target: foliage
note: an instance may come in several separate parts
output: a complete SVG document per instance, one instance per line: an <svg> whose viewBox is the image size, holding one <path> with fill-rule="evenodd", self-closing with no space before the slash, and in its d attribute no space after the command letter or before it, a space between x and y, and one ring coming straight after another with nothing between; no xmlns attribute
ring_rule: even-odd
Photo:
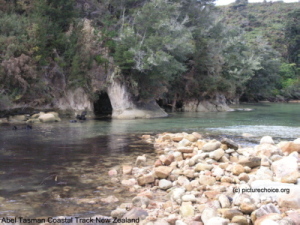
<svg viewBox="0 0 300 225"><path fill-rule="evenodd" d="M298 9L291 12L288 16L288 21L285 28L285 36L287 41L288 49L288 59L290 63L296 63L299 68L300 66L300 9Z"/></svg>
<svg viewBox="0 0 300 225"><path fill-rule="evenodd" d="M138 84L136 85L131 85L131 89L135 92L137 96L145 99L161 95L167 86L169 81L173 80L175 76L183 73L186 69L184 62L189 54L193 51L194 47L192 39L192 34L189 28L185 26L186 20L178 20L180 13L179 9L180 5L175 3L171 3L165 0L154 0L144 5L134 16L133 22L128 24L123 24L120 33L116 49L115 58L116 61L127 77L130 77L131 84Z"/></svg>
<svg viewBox="0 0 300 225"><path fill-rule="evenodd" d="M233 4L228 6L224 6L218 7L220 11L224 17L224 23L230 26L240 27L246 30L246 36L249 42L255 43L256 38L261 37L265 40L267 40L270 45L284 57L287 57L287 44L285 36L285 23L290 17L290 13L295 9L300 9L300 3L268 2L263 3L248 3L245 7L241 8L235 8Z"/></svg>
<svg viewBox="0 0 300 225"><path fill-rule="evenodd" d="M270 3L252 4L245 0L239 0L229 6L215 7L212 0L136 0L56 0L18 0L10 1L0 0L0 91L2 100L18 102L31 102L36 100L38 104L45 104L62 94L65 89L81 87L88 93L93 93L92 82L96 74L102 71L96 79L106 81L106 73L113 63L121 69L120 78L125 82L137 100L146 101L156 98L163 98L174 107L177 102L193 99L202 100L222 94L231 100L244 96L251 100L259 100L272 97L279 94L288 98L300 98L299 63L299 50L300 42L299 31L300 5L296 3ZM107 59L108 51L113 59Z"/></svg>
<svg viewBox="0 0 300 225"><path fill-rule="evenodd" d="M279 53L276 51L262 39L258 38L256 41L256 45L253 46L253 48L258 56L259 54L261 58L260 64L261 62L261 68L255 71L255 73L251 80L247 81L245 94L249 100L258 100L269 99L273 97L278 93L277 89L280 89L280 83L281 79L280 76L281 74L279 70L282 65L280 61Z"/></svg>

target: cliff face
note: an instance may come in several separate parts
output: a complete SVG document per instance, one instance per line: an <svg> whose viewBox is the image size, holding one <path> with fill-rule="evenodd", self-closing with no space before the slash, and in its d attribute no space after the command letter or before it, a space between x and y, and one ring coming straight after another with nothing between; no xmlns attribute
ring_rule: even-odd
<svg viewBox="0 0 300 225"><path fill-rule="evenodd" d="M131 95L127 90L126 86L117 81L113 81L107 88L108 93L113 109L112 118L121 119L128 119L145 118L166 117L167 115L157 104L155 101L153 101L139 105L133 101Z"/></svg>
<svg viewBox="0 0 300 225"><path fill-rule="evenodd" d="M80 53L87 58L91 59L88 71L85 71L82 78L80 76L70 79L70 75L62 66L63 59L56 50L54 52L56 61L50 62L49 66L38 74L36 67L31 67L34 71L25 70L32 75L38 80L43 80L47 91L49 91L45 94L33 93L26 98L22 98L18 101L11 101L2 97L0 100L0 111L12 111L14 108L14 113L18 113L18 109L25 108L35 108L41 110L45 110L54 109L59 111L63 114L67 114L72 117L86 110L90 116L94 116L94 104L98 98L104 97L100 93L107 93L111 104L113 118L123 119L146 118L167 116L167 114L153 101L141 105L134 102L132 97L125 85L122 82L122 75L109 54L108 48L100 41L102 37L101 33L96 31L92 25L90 20L84 19L82 23L80 43ZM19 78L20 83L24 86L24 93L32 88L33 90L33 85L26 82L26 78L21 76L28 74L23 72L25 63L24 60L30 61L30 57L23 55L17 59L12 58L10 61L4 61L6 71L9 75ZM73 83L83 78L87 81L80 84L73 85ZM14 62L18 66L16 70L9 69ZM68 37L72 35L72 27L67 33Z"/></svg>
<svg viewBox="0 0 300 225"><path fill-rule="evenodd" d="M233 109L232 109L227 105L225 96L217 93L214 98L213 98L209 100L200 100L196 99L184 101L183 106L183 111L188 112L208 112L227 111L233 111Z"/></svg>

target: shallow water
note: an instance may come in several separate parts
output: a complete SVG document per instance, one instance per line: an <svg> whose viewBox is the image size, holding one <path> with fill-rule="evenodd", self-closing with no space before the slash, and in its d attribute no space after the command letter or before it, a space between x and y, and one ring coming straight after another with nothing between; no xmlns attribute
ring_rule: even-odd
<svg viewBox="0 0 300 225"><path fill-rule="evenodd" d="M251 104L238 107L254 108L253 111L220 112L208 113L176 113L167 118L138 120L90 120L83 123L71 123L64 121L59 123L34 125L32 130L19 129L13 131L11 125L0 125L0 208L0 216L28 216L32 217L49 216L88 216L96 214L106 215L121 202L129 200L135 194L129 192L119 184L111 181L107 174L109 169L116 168L123 164L131 164L137 156L147 152L153 160L155 156L151 145L141 142L140 138L141 134L165 132L190 132L197 131L208 136L216 137L227 136L247 145L255 144L263 135L271 135L278 141L282 139L294 139L300 136L300 118L299 114L300 104ZM104 198L112 194L121 200L118 204L104 204L99 199ZM242 137L242 133L250 133L254 137L246 139ZM22 124L17 126L22 129Z"/></svg>

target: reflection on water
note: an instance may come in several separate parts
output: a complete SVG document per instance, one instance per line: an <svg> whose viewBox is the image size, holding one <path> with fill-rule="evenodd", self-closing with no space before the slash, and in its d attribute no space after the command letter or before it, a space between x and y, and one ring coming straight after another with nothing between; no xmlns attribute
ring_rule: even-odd
<svg viewBox="0 0 300 225"><path fill-rule="evenodd" d="M121 185L112 182L107 173L110 168L118 168L123 164L134 161L137 156L143 153L153 153L152 146L141 142L137 135L115 133L110 135L102 135L109 132L103 125L109 122L89 121L85 123L70 124L66 121L58 124L39 124L34 126L32 130L13 130L8 126L1 126L0 159L0 203L1 209L0 216L29 216L34 217L43 216L76 215L80 216L98 214L107 214L119 204L109 204L101 202L101 198L113 195L121 200L128 199L134 195ZM135 147L128 147L133 143L137 143Z"/></svg>
<svg viewBox="0 0 300 225"><path fill-rule="evenodd" d="M250 133L254 135L253 141L257 141L262 135L269 135L279 138L299 138L300 131L299 104L267 104L263 105L247 105L246 108L254 108L254 111L249 111L202 113L181 113L171 114L169 118L137 120L90 120L83 123L70 123L66 121L50 124L35 124L32 130L13 130L11 125L0 125L0 203L1 209L0 216L56 216L60 215L75 216L81 216L97 214L109 215L109 211L115 208L117 204L105 204L99 200L112 194L123 201L130 198L132 194L108 177L107 173L110 168L116 168L123 164L133 162L137 156L146 152L154 154L151 146L140 142L139 137L143 133L176 132L191 132L196 131L209 135L224 135L244 141L240 136L244 133Z"/></svg>

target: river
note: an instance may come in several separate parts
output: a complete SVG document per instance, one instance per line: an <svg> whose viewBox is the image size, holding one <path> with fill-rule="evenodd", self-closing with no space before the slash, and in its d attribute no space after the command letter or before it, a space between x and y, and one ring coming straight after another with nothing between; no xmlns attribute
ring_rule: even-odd
<svg viewBox="0 0 300 225"><path fill-rule="evenodd" d="M153 134L163 132L198 132L209 138L216 138L229 137L244 145L255 145L263 135L271 135L276 141L297 139L300 135L300 104L250 104L237 106L241 108L252 108L253 111L220 112L200 113L172 113L168 118L129 120L89 120L82 123L70 123L67 119L59 123L45 124L34 124L32 130L21 129L22 125L18 125L19 130L13 130L11 125L4 124L0 126L0 208L0 217L7 216L25 216L31 218L53 216L77 216L106 215L123 201L127 201L135 195L119 184L111 180L107 171L113 168L120 169L121 164L131 164L137 156L145 153L149 154L150 162L156 158L152 146L140 140L140 135L148 133ZM113 203L105 203L99 200L111 195L119 198L121 202ZM243 138L242 133L249 133L253 137Z"/></svg>

